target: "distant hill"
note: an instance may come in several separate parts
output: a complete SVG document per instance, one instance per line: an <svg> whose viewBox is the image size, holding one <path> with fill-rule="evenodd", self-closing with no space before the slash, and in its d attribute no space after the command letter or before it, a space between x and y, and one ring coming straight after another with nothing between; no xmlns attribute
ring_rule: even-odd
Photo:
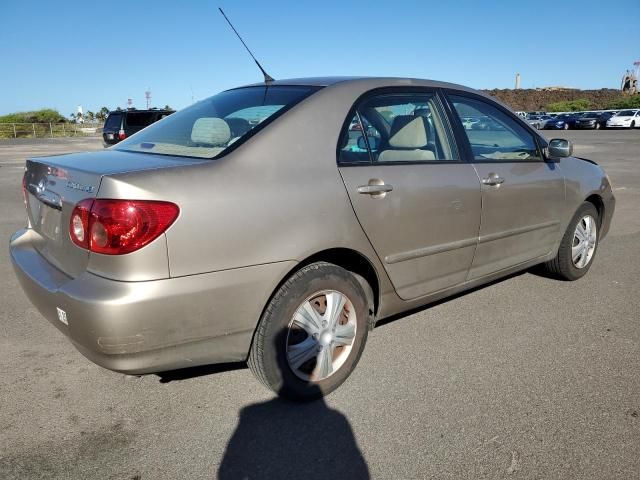
<svg viewBox="0 0 640 480"><path fill-rule="evenodd" d="M590 90L568 89L547 90L529 89L520 89L516 90L508 89L492 89L484 92L497 98L508 105L515 111L544 111L548 110L548 106L553 103L580 100L584 99L589 101L589 105L585 108L594 110L611 108L611 104L622 100L629 97L622 94L620 90L610 89Z"/></svg>

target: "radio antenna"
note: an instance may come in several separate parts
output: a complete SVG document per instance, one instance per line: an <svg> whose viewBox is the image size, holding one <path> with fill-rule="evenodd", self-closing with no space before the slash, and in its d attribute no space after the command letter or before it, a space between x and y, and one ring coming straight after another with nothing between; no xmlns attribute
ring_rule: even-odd
<svg viewBox="0 0 640 480"><path fill-rule="evenodd" d="M262 73L264 77L264 82L267 83L275 81L264 69L253 54L244 41L224 12L220 6L218 9L229 25L233 31L239 39Z"/></svg>

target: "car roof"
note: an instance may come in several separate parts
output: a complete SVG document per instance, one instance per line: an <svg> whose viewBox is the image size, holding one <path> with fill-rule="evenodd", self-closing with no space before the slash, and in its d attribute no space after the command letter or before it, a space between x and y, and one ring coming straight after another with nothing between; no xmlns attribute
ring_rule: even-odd
<svg viewBox="0 0 640 480"><path fill-rule="evenodd" d="M380 77L358 76L328 76L324 77L318 77L296 78L275 80L268 85L295 86L299 85L324 87L337 84L352 83L350 84L367 83L379 83L388 86L405 86L410 85L437 88L451 88L461 90L472 91L478 93L480 92L465 86L452 83L432 80L406 77ZM264 82L245 85L237 88L242 88L252 86L263 86Z"/></svg>
<svg viewBox="0 0 640 480"><path fill-rule="evenodd" d="M118 113L149 113L153 112L154 113L175 112L175 110L157 109L130 109L132 110L126 109L128 110L114 110L109 112L109 114Z"/></svg>
<svg viewBox="0 0 640 480"><path fill-rule="evenodd" d="M305 86L326 87L337 86L350 88L351 87L356 91L369 90L388 87L418 87L450 89L465 92L473 93L480 96L488 98L510 110L512 109L495 97L490 95L485 92L454 83L424 79L405 77L379 77L357 76L328 76L324 77L318 77L296 78L277 80L268 83L269 86ZM231 90L249 87L265 86L265 82L260 82L237 87Z"/></svg>

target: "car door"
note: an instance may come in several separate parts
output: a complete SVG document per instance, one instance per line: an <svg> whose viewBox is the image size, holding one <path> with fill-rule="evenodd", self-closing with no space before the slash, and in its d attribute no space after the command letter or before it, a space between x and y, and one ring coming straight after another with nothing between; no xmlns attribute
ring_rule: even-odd
<svg viewBox="0 0 640 480"><path fill-rule="evenodd" d="M561 219L565 197L564 177L559 163L545 161L536 136L512 114L498 104L483 97L470 94L450 93L446 95L451 103L456 131L467 141L466 150L479 176L482 186L482 212L479 242L468 279L480 277L541 257L551 252L561 234ZM487 128L481 130L465 129L460 117L475 116L487 118Z"/></svg>
<svg viewBox="0 0 640 480"><path fill-rule="evenodd" d="M481 208L480 182L472 165L461 161L447 117L443 113L441 100L433 90L405 90L367 95L354 109L354 113L346 120L339 147L339 168L357 217L380 259L399 296L406 300L416 298L464 282L471 264L477 243Z"/></svg>

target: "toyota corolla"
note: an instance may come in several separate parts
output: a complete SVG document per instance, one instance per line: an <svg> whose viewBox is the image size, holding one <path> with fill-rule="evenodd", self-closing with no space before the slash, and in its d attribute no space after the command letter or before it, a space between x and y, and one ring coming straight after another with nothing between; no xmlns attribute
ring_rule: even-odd
<svg viewBox="0 0 640 480"><path fill-rule="evenodd" d="M90 360L113 371L141 374L219 362L246 361L261 382L281 395L304 401L333 391L350 375L360 358L369 333L377 321L540 263L552 276L574 281L587 273L610 226L615 204L609 179L595 162L572 156L571 142L561 139L548 141L503 105L482 93L453 84L411 79L369 78L318 78L275 81L228 90L171 115L105 151L28 159L23 184L28 226L13 235L9 248L16 273L32 304ZM466 118L485 118L487 129L464 128Z"/></svg>

